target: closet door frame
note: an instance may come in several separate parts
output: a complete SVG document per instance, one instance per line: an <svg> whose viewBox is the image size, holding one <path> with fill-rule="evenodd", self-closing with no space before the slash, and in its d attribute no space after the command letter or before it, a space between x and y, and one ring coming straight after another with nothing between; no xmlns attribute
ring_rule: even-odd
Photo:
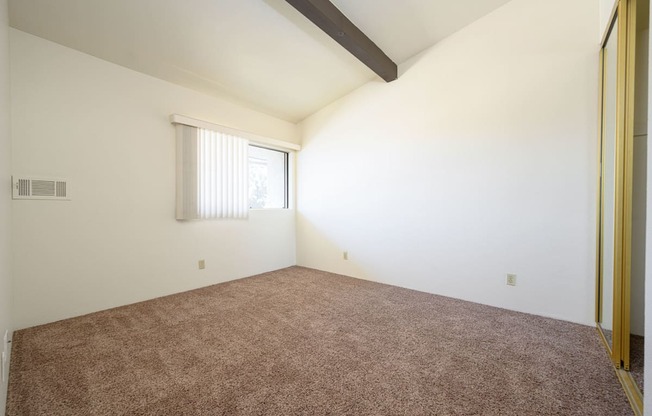
<svg viewBox="0 0 652 416"><path fill-rule="evenodd" d="M600 135L598 188L597 245L596 268L596 321L598 330L616 368L630 369L630 309L631 287L631 247L633 160L634 114L636 28L636 0L618 0L612 14L608 28L604 35L600 55L600 122L599 127ZM618 37L616 92L615 180L614 234L613 317L612 344L609 344L600 323L602 319L602 287L603 283L602 252L604 245L604 186L603 179L605 175L605 101L603 97L606 77L604 72L605 58L604 49L607 43L608 35L613 31L617 31Z"/></svg>

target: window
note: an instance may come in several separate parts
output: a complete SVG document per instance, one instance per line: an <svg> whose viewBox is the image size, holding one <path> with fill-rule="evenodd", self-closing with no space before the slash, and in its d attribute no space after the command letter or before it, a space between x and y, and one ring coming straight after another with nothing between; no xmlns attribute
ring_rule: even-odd
<svg viewBox="0 0 652 416"><path fill-rule="evenodd" d="M181 220L231 218L236 219L246 219L250 209L284 209L289 207L289 165L292 160L289 152L301 149L298 145L245 132L179 115L173 114L170 118L177 130L176 207L176 218Z"/></svg>
<svg viewBox="0 0 652 416"><path fill-rule="evenodd" d="M249 208L253 209L288 208L288 153L252 145L249 148L248 165L249 179L248 183L249 189Z"/></svg>

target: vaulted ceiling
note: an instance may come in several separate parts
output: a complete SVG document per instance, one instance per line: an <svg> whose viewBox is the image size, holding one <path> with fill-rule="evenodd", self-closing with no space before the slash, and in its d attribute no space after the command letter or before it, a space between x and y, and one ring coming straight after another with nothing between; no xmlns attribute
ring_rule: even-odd
<svg viewBox="0 0 652 416"><path fill-rule="evenodd" d="M15 28L134 70L208 94L224 97L247 106L292 122L299 121L340 97L370 81L385 82L283 0L10 0L10 25ZM395 62L400 63L508 2L504 0L331 0L336 6Z"/></svg>

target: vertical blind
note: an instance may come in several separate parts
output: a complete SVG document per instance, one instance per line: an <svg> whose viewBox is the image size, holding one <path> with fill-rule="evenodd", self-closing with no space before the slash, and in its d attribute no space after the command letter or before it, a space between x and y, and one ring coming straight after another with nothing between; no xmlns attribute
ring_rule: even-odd
<svg viewBox="0 0 652 416"><path fill-rule="evenodd" d="M177 129L177 219L207 219L230 218L239 219L248 217L248 140L240 137L211 130L178 124Z"/></svg>

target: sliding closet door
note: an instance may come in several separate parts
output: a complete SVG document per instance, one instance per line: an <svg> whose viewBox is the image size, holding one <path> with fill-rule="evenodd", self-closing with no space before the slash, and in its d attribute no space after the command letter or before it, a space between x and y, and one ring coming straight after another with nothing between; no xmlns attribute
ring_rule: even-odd
<svg viewBox="0 0 652 416"><path fill-rule="evenodd" d="M622 277L622 297L621 362L626 371L630 369L631 298L632 242L633 194L634 131L636 78L636 50L637 28L637 0L627 0L627 23L620 36L626 36L625 40L621 42L621 47L625 51L624 100L623 120L624 119L622 147L617 150L623 151L618 161L622 166L622 236L622 255L621 259ZM617 182L617 186L621 184L621 182Z"/></svg>
<svg viewBox="0 0 652 416"><path fill-rule="evenodd" d="M638 31L637 26L641 26L643 40L648 35L648 24L645 18L649 12L649 0L618 0L612 21L603 43L600 55L601 82L600 121L600 153L598 236L596 302L596 316L597 326L617 370L617 374L636 415L643 415L642 393L637 385L637 380L630 371L631 353L631 338L638 342L636 328L643 325L635 319L632 327L632 311L640 310L640 305L632 309L632 288L642 292L644 283L637 280L632 281L632 273L641 275L636 253L642 249L632 228L633 220L640 226L641 219L636 217L636 202L641 196L634 200L633 184L637 183L637 189L641 187L634 179L634 172L641 171L641 167L634 168L635 135L639 140L647 140L647 122L642 132L635 134L635 114L637 81L647 90L647 79L637 75L636 67L637 61L636 47ZM643 57L639 57L639 65L648 61ZM644 117L639 116L638 120L647 119L645 110ZM647 103L647 96L638 101ZM647 73L647 66L640 71ZM641 360L635 359L634 364Z"/></svg>
<svg viewBox="0 0 652 416"><path fill-rule="evenodd" d="M601 50L601 115L599 224L598 228L597 297L597 323L615 367L629 369L630 325L630 297L632 198L632 172L635 70L636 0L620 0Z"/></svg>
<svg viewBox="0 0 652 416"><path fill-rule="evenodd" d="M642 390L644 379L645 292L645 272L646 268L645 259L646 244L645 237L646 224L647 172L648 85L649 15L649 0L637 0L636 73L634 131L633 156L633 170L631 258L630 356L630 371L638 387Z"/></svg>

